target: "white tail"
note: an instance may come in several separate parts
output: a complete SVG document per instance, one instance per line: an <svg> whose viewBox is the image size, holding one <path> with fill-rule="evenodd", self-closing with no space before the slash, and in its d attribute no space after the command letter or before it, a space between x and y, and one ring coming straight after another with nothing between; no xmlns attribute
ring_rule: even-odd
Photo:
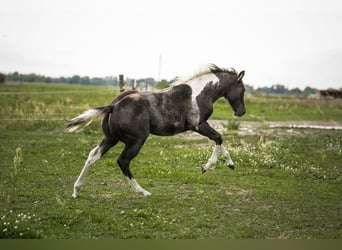
<svg viewBox="0 0 342 250"><path fill-rule="evenodd" d="M88 110L83 113L80 115L74 118L69 121L66 127L66 131L69 132L73 132L80 128L83 124L87 124L85 126L89 125L94 119L105 115L108 111L107 107L110 107L108 106L104 107L98 108Z"/></svg>

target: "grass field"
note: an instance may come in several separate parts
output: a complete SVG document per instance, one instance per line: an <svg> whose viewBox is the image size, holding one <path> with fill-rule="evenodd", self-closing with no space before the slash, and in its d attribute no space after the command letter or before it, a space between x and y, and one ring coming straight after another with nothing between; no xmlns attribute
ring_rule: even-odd
<svg viewBox="0 0 342 250"><path fill-rule="evenodd" d="M65 119L71 118L89 108L108 104L118 92L109 87L32 84L12 84L0 85L0 137L1 141L0 160L0 238L43 238L50 239L71 238L75 239L96 238L137 238L252 239L256 238L295 239L342 239L342 130L284 129L279 134L266 127L267 136L253 135L240 135L235 131L224 134L224 143L230 152L236 167L235 171L229 170L222 161L218 163L205 174L201 174L201 167L210 157L213 144L205 138L186 139L182 136L166 137L151 136L140 153L132 162L131 169L141 185L153 195L149 197L142 197L132 192L116 163L116 159L122 148L121 143L108 152L89 172L86 183L78 200L71 197L73 184L82 168L89 152L103 138L97 121L79 133L69 134L64 133ZM312 100L288 98L247 96L246 101L247 115L240 120L249 121L274 121L299 120L342 121L342 101ZM220 100L215 106L214 119L233 119L232 112L226 103Z"/></svg>

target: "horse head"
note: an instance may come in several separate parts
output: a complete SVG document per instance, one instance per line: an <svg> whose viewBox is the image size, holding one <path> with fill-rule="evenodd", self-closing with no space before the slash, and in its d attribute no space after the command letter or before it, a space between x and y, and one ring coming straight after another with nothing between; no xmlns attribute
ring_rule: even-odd
<svg viewBox="0 0 342 250"><path fill-rule="evenodd" d="M245 90L244 85L242 79L244 77L245 71L242 71L238 74L235 75L237 76L231 79L233 79L233 83L231 83L227 89L226 93L224 97L229 102L231 106L234 111L234 115L237 116L243 116L246 112L246 111L244 103L244 94Z"/></svg>

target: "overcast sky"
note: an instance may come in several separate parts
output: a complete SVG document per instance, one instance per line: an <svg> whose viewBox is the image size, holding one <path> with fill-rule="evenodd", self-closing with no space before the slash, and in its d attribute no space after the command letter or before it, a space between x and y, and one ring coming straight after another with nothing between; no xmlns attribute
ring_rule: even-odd
<svg viewBox="0 0 342 250"><path fill-rule="evenodd" d="M230 67L246 71L245 82L256 87L282 84L290 88L309 86L319 88L342 88L342 0L266 0L262 1L252 0L126 0L119 1L109 0L0 0L0 71L7 73L17 71L24 73L37 73L56 77L77 75L86 76L115 76L121 72L130 78L159 77L158 65L161 56L161 78L169 79L191 73L199 66L206 63L213 63L223 67Z"/></svg>

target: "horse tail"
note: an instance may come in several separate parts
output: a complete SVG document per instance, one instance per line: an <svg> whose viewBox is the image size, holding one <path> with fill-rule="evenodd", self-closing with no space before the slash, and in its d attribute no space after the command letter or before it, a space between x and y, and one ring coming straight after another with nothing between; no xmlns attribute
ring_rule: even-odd
<svg viewBox="0 0 342 250"><path fill-rule="evenodd" d="M77 130L84 124L86 124L85 126L89 125L94 119L101 117L103 117L113 111L113 105L109 105L107 106L94 108L88 110L76 117L67 122L66 129L67 132L73 132Z"/></svg>

